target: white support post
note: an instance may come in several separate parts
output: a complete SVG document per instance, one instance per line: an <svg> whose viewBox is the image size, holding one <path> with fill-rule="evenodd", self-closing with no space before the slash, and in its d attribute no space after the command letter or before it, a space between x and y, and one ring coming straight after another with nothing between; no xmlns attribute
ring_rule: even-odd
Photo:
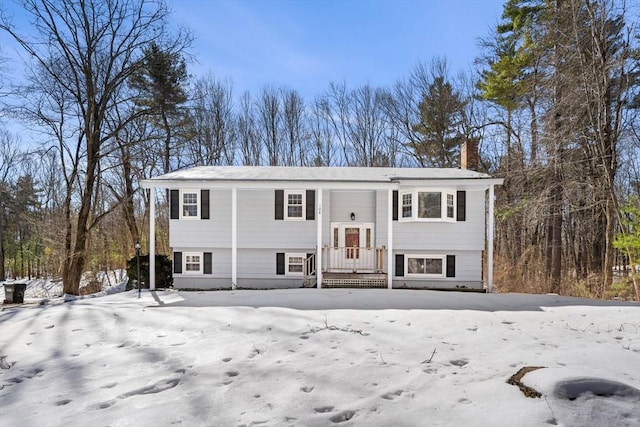
<svg viewBox="0 0 640 427"><path fill-rule="evenodd" d="M152 186L149 190L149 201L150 205L149 214L149 241L148 245L149 255L149 289L153 291L155 288L155 193L156 189Z"/></svg>
<svg viewBox="0 0 640 427"><path fill-rule="evenodd" d="M392 290L393 270L393 189L389 189L388 193L387 226L387 266L388 288Z"/></svg>
<svg viewBox="0 0 640 427"><path fill-rule="evenodd" d="M231 232L232 236L231 249L231 273L232 289L236 290L237 284L237 188L233 187L232 190L232 201L231 206L232 210L231 215Z"/></svg>
<svg viewBox="0 0 640 427"><path fill-rule="evenodd" d="M493 184L489 186L489 195L488 193L489 201L488 217L487 236L487 290L490 294L492 292L493 282L493 268L494 236L494 186Z"/></svg>
<svg viewBox="0 0 640 427"><path fill-rule="evenodd" d="M321 288L323 278L322 265L323 260L322 257L322 225L323 219L322 210L323 198L322 189L318 187L316 201L317 199L317 238L316 261L316 270L317 288Z"/></svg>

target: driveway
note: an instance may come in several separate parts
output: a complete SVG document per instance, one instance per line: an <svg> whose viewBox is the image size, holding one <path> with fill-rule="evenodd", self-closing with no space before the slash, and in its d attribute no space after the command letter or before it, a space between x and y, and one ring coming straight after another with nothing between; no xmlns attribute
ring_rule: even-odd
<svg viewBox="0 0 640 427"><path fill-rule="evenodd" d="M302 310L316 310L353 309L370 310L391 309L408 310L412 309L498 311L540 311L544 308L568 306L636 306L640 317L640 303L605 300L598 300L550 295L524 294L491 294L464 292L392 289L315 289L308 289L190 291L177 291L181 300L168 303L159 302L162 306L209 307L278 307Z"/></svg>

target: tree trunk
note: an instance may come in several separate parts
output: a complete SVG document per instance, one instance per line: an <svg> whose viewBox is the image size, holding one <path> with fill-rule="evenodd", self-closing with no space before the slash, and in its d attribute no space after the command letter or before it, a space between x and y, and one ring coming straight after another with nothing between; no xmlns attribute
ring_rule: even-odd
<svg viewBox="0 0 640 427"><path fill-rule="evenodd" d="M5 254L4 239L3 226L1 220L0 223L0 281L4 281L6 279L5 262Z"/></svg>
<svg viewBox="0 0 640 427"><path fill-rule="evenodd" d="M99 132L87 133L87 159L85 183L81 198L75 230L75 241L73 244L73 249L71 252L71 238L69 242L69 250L66 257L63 279L63 292L72 295L79 295L80 284L86 261L86 248L89 237L89 224L91 212L92 202L96 178L96 171L98 167L100 155L99 150ZM69 205L64 208L70 210L71 200L69 200ZM72 189L66 190L70 193ZM71 224L70 216L69 218L69 224ZM67 231L70 235L71 230Z"/></svg>
<svg viewBox="0 0 640 427"><path fill-rule="evenodd" d="M551 270L550 274L551 282L551 293L560 293L560 289L562 266L562 228L563 220L561 208L562 208L562 201L561 188L559 184L554 185L554 193L552 201L552 215L551 219L553 231L551 241L552 256L551 257Z"/></svg>

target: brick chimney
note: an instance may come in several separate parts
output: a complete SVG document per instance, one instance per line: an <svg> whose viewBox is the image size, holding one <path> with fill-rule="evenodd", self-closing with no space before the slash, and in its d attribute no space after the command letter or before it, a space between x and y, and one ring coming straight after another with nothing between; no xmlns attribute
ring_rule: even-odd
<svg viewBox="0 0 640 427"><path fill-rule="evenodd" d="M462 169L467 169L477 171L479 162L478 153L478 139L469 139L462 144L460 154L460 165Z"/></svg>

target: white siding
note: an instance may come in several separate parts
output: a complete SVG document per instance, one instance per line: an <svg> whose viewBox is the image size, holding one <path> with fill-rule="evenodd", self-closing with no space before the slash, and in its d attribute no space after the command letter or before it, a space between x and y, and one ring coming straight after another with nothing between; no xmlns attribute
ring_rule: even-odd
<svg viewBox="0 0 640 427"><path fill-rule="evenodd" d="M455 277L450 277L431 279L420 278L405 276L393 276L393 288L413 287L436 288L468 288L479 289L483 287L482 276L482 251L451 251L447 252L401 251L394 251L394 261L396 254L408 255L413 254L454 255L456 258L456 266Z"/></svg>
<svg viewBox="0 0 640 427"><path fill-rule="evenodd" d="M238 233L237 240L239 249L246 248L282 248L301 249L315 246L316 242L317 226L315 220L298 220L300 221L275 220L275 190L238 190ZM240 263L240 252L238 252L238 259Z"/></svg>
<svg viewBox="0 0 640 427"><path fill-rule="evenodd" d="M466 191L466 221L454 222L411 222L393 221L394 250L425 250L429 251L438 250L483 250L485 234L485 191Z"/></svg>
<svg viewBox="0 0 640 427"><path fill-rule="evenodd" d="M170 220L170 246L174 248L179 247L229 248L231 245L231 190L210 190L210 219L206 220L195 219L181 220Z"/></svg>
<svg viewBox="0 0 640 427"><path fill-rule="evenodd" d="M331 219L331 208L332 204L331 197L331 191L327 190L323 190L322 225L322 245L331 245L331 231L330 227Z"/></svg>
<svg viewBox="0 0 640 427"><path fill-rule="evenodd" d="M302 278L276 275L276 252L293 252L312 253L316 251L317 237L317 208L315 220L288 221L275 219L275 189L241 189L237 191L238 233L238 287L296 287L302 284ZM397 277L393 281L393 287L472 287L477 288L482 286L481 254L484 249L485 227L485 191L466 189L466 222L411 222L393 221L394 254L407 254L411 253L456 255L456 277L433 280ZM231 190L212 190L210 192L210 204L211 220L170 220L170 243L174 251L189 252L213 252L213 275L200 276L175 275L174 286L184 288L212 288L231 287ZM323 244L329 244L331 237L330 222L351 222L350 213L356 214L356 222L375 222L375 243L379 247L387 244L387 206L388 190L339 191L323 189Z"/></svg>
<svg viewBox="0 0 640 427"><path fill-rule="evenodd" d="M243 279L264 279L268 278L277 279L292 279L292 277L276 274L276 253L280 252L289 253L310 253L314 252L314 248L310 246L304 249L296 248L268 249L243 249L238 251L238 277L239 281ZM303 278L299 277L293 277L301 282Z"/></svg>
<svg viewBox="0 0 640 427"><path fill-rule="evenodd" d="M289 288L302 286L303 277L297 276L276 275L276 252L296 252L311 253L315 249L310 247L304 250L290 248L278 249L238 249L238 288L275 288L280 287ZM227 288L231 286L231 259L230 250L211 250L204 248L176 248L175 251L190 252L213 252L213 274L198 276L182 274L174 274L174 287L185 289L206 289Z"/></svg>
<svg viewBox="0 0 640 427"><path fill-rule="evenodd" d="M355 222L361 223L366 222L373 223L376 219L376 191L331 191L331 203L330 210L331 222L351 222L350 214L355 213Z"/></svg>
<svg viewBox="0 0 640 427"><path fill-rule="evenodd" d="M388 210L388 190L378 190L376 193L376 204L375 208L376 222L375 238L377 247L388 246L388 234L387 230Z"/></svg>

